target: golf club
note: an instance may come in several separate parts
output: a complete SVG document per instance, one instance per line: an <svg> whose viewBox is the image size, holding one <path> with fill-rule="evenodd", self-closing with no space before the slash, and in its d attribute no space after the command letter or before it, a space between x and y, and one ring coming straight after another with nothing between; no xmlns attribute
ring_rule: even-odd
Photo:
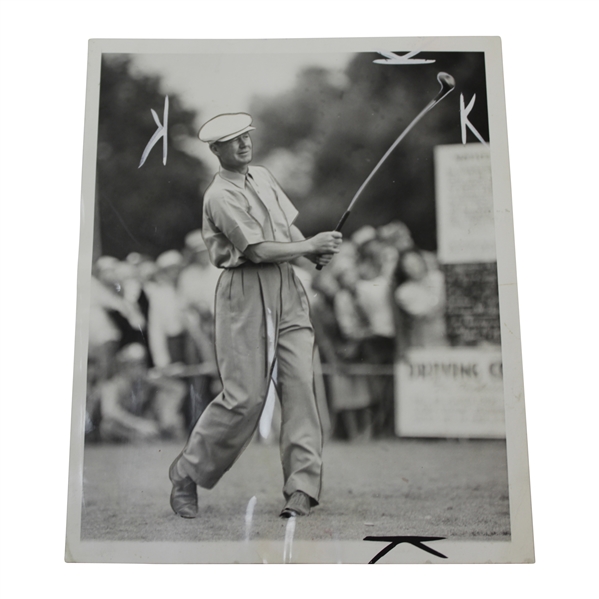
<svg viewBox="0 0 599 599"><path fill-rule="evenodd" d="M455 80L450 74L443 72L438 72L437 79L441 86L440 91L416 117L412 121L389 148L357 191L335 229L335 231L340 231L350 214L352 208L362 192L378 170L382 164L396 147L421 118L452 91L455 87ZM321 270L323 265L316 265L317 270Z"/></svg>

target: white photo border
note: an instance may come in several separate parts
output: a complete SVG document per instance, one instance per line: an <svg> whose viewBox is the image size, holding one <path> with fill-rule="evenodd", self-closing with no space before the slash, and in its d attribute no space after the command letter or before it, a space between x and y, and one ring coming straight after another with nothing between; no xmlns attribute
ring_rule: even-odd
<svg viewBox="0 0 599 599"><path fill-rule="evenodd" d="M89 304L93 238L100 71L103 53L257 53L375 52L382 47L418 47L425 51L485 52L493 190L500 307L511 532L510 541L444 541L442 551L449 557L446 561L401 545L387 556L396 563L521 563L534 561L528 458L512 210L505 99L500 37L428 37L411 38L298 39L294 40L90 40L89 47L81 206L81 224L77 290L77 307L66 547L66 562L164 563L216 563L253 562L258 553L271 563L280 562L283 551L283 541L170 543L160 542L82 541L80 537L81 523ZM295 541L294 546L294 563L336 563L341 555L342 563L367 563L378 550L371 543L342 541L320 542Z"/></svg>

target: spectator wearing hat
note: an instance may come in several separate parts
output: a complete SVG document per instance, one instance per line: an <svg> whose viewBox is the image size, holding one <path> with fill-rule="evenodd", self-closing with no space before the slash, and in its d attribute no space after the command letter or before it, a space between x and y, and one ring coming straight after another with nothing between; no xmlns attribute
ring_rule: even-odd
<svg viewBox="0 0 599 599"><path fill-rule="evenodd" d="M220 168L204 196L203 234L212 264L223 270L217 287L215 309L216 354L224 390L208 405L197 422L182 453L172 464L169 473L172 484L171 506L176 514L190 519L198 514L197 485L208 489L213 487L233 464L250 441L258 425L266 401L268 388L275 372L282 417L280 441L286 503L281 513L282 517L307 515L319 501L322 472L322 430L313 387L313 356L314 337L306 294L289 261L307 255L317 264L327 264L339 248L341 233L327 232L306 240L293 223L298 212L269 171L262 167L252 167L251 117L246 114L225 114L208 121L198 134L219 160Z"/></svg>
<svg viewBox="0 0 599 599"><path fill-rule="evenodd" d="M203 238L201 230L194 230L185 237L185 247L184 251L187 256L187 263L180 273L178 284L178 290L185 306L191 307L210 321L213 317L216 288L221 271L210 263L207 246Z"/></svg>
<svg viewBox="0 0 599 599"><path fill-rule="evenodd" d="M184 431L181 409L186 387L178 380L149 376L147 365L147 352L141 344L134 343L126 346L118 352L116 358L117 370L115 375L103 385L101 392L101 409L100 438L105 441L133 442L155 440L159 438L181 438Z"/></svg>
<svg viewBox="0 0 599 599"><path fill-rule="evenodd" d="M153 275L155 270L155 266L152 260L148 256L142 255L136 252L132 252L126 258L125 262L128 266L128 276L123 282L123 296L139 310L146 322L145 326L139 328L126 334L122 341L122 345L129 343L141 343L146 349L148 353L148 364L150 367L154 366L151 355L149 345L147 325L149 314L149 299L146 290L146 285Z"/></svg>
<svg viewBox="0 0 599 599"><path fill-rule="evenodd" d="M92 269L90 292L88 352L88 385L86 411L86 432L90 434L96 432L99 416L99 391L104 382L114 373L114 359L122 341L122 331L118 324L123 321L131 328L139 328L145 326L145 319L135 307L117 293L118 285L117 269L119 262L115 257L103 256L97 260Z"/></svg>
<svg viewBox="0 0 599 599"><path fill-rule="evenodd" d="M191 363L204 362L210 362L215 364L214 345L214 307L216 288L221 271L212 265L209 258L207 248L200 229L188 234L185 239L185 247L184 251L187 256L187 264L183 268L179 276L177 287L183 308L186 312L187 324L194 342L194 349Z"/></svg>
<svg viewBox="0 0 599 599"><path fill-rule="evenodd" d="M379 240L376 230L372 229L365 234L366 226L355 234L358 255L357 268L358 275L355 284L355 302L364 318L367 331L361 343L363 361L378 368L387 367L391 370L395 355L395 322L392 299L392 277L396 260L396 251ZM393 375L380 372L369 374L368 380L373 406L373 433L378 436L393 434L394 422L394 394ZM392 254L390 262L388 255L389 250Z"/></svg>
<svg viewBox="0 0 599 599"><path fill-rule="evenodd" d="M337 277L332 269L323 269L314 280L313 287L315 292L312 304L312 316L317 342L323 361L327 366L328 397L334 436L352 441L368 436L370 395L366 379L363 375L352 373L352 366L361 360L361 338L354 325L359 324L359 317L355 313L355 309L350 290L340 288L340 281L343 276L341 270ZM343 330L339 323L338 317L343 321ZM357 331L357 338L351 335ZM352 272L351 268L342 272ZM346 262L346 267L351 266Z"/></svg>
<svg viewBox="0 0 599 599"><path fill-rule="evenodd" d="M121 335L119 328L111 316L111 312L120 312L124 318L127 313L127 307L124 301L110 288L102 283L95 268L96 272L92 274L90 288L89 338L88 342L89 346L88 353L89 358L94 359L98 372L98 380L104 380L111 374L112 361L119 346Z"/></svg>
<svg viewBox="0 0 599 599"><path fill-rule="evenodd" d="M177 250L170 250L160 255L156 261L156 271L153 277L153 281L148 282L145 287L149 298L148 329L149 345L154 365L160 369L174 363L185 363L185 332L183 308L176 287L178 277L182 263L182 256Z"/></svg>
<svg viewBox="0 0 599 599"><path fill-rule="evenodd" d="M190 391L192 395L189 418L190 423L195 423L207 405L222 389L216 366L216 358L214 350L214 307L216 288L221 271L210 262L206 245L203 239L201 230L194 230L185 237L184 255L188 258L179 276L177 288L185 314L187 329L189 333L186 355L186 364L201 364L205 366L212 366L212 373L190 378Z"/></svg>
<svg viewBox="0 0 599 599"><path fill-rule="evenodd" d="M138 316L133 321L117 312L113 312L111 316L120 330L120 347L133 343L147 344L147 300L140 281L138 266L128 260L117 262L114 270L115 282L114 287L118 296L124 300L129 310Z"/></svg>
<svg viewBox="0 0 599 599"><path fill-rule="evenodd" d="M131 329L139 332L145 325L146 320L138 306L125 291L131 279L135 277L134 268L127 262L122 262L111 256L103 256L96 261L92 273L93 278L102 284L101 289L92 281L94 288L92 295L92 309L101 305L111 320L111 325L100 321L99 326L107 333L110 329L116 326L119 332L115 335L118 337L120 346L124 345L127 341L123 339L123 333L125 329ZM94 319L98 315L94 314Z"/></svg>

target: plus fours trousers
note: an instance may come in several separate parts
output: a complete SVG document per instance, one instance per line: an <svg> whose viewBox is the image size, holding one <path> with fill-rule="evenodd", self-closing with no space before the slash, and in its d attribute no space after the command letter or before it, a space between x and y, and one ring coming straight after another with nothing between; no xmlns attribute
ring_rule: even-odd
<svg viewBox="0 0 599 599"><path fill-rule="evenodd" d="M250 441L258 425L266 400L269 385L274 370L276 374L276 390L281 403L281 432L280 445L284 479L283 493L287 497L297 490L301 490L310 496L314 505L318 503L321 488L323 435L313 386L313 362L314 336L306 293L290 264L255 264L247 262L236 268L224 270L218 283L215 305L215 335L216 349L223 390L208 406L196 424L183 451L179 464L180 469L202 487L211 489L234 463Z"/></svg>

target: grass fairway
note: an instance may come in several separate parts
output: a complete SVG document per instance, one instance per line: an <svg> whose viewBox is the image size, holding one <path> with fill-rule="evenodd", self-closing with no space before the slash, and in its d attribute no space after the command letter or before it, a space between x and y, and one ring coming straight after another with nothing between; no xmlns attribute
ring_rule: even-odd
<svg viewBox="0 0 599 599"><path fill-rule="evenodd" d="M298 519L295 530L296 540L361 540L366 536L413 535L438 536L455 539L508 540L510 536L509 501L505 442L497 440L458 441L438 440L389 440L355 444L329 442L325 447L324 486L320 504L308 518ZM87 445L85 453L81 539L109 541L243 541L248 531L252 540L284 540L287 521L277 517L284 503L281 490L283 484L278 447L253 443L212 491L200 490L200 516L189 521L175 516L169 506L170 483L167 476L168 467L182 448L182 443L160 443L148 445ZM254 495L256 499L250 531L246 526L247 504Z"/></svg>

